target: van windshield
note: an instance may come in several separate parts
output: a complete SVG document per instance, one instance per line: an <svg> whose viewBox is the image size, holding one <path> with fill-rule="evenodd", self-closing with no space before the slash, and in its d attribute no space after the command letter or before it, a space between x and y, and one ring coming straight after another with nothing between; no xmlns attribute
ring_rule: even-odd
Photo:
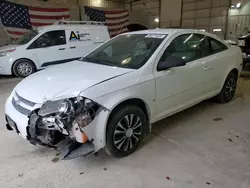
<svg viewBox="0 0 250 188"><path fill-rule="evenodd" d="M36 30L32 30L30 31L25 34L20 38L17 40L12 42L12 44L21 45L22 45L26 44L38 34L38 31Z"/></svg>
<svg viewBox="0 0 250 188"><path fill-rule="evenodd" d="M127 68L138 69L144 65L166 37L168 35L160 34L128 34L126 35L122 35L115 38L102 45L98 48L85 57L81 59L83 61L111 66Z"/></svg>

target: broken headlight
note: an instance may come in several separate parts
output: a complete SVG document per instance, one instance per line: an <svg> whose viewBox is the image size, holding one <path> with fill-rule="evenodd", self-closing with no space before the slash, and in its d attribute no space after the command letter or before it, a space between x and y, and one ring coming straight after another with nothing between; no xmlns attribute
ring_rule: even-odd
<svg viewBox="0 0 250 188"><path fill-rule="evenodd" d="M78 96L78 97L73 98L54 101L46 101L38 112L38 115L48 119L48 117L52 117L56 118L56 122L62 122L59 124L61 124L68 128L72 126L72 123L76 123L80 128L82 128L86 126L91 122L92 122L94 118L99 111L99 109L100 105L89 99L82 97ZM63 126L58 126L61 127Z"/></svg>
<svg viewBox="0 0 250 188"><path fill-rule="evenodd" d="M45 116L56 113L64 114L70 112L71 107L72 105L71 106L71 101L67 99L63 99L65 100L52 101L48 101L45 103L43 105L40 110L39 109L38 115L43 116Z"/></svg>

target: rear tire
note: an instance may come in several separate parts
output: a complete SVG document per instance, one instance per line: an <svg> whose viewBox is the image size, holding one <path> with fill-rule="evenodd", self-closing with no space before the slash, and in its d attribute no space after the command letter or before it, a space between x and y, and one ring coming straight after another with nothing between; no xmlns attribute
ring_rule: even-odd
<svg viewBox="0 0 250 188"><path fill-rule="evenodd" d="M138 148L142 142L146 134L148 123L147 119L143 110L138 107L134 105L126 105L120 109L111 116L107 126L106 137L106 149L107 153L113 156L118 158L127 156L134 152Z"/></svg>
<svg viewBox="0 0 250 188"><path fill-rule="evenodd" d="M226 103L230 102L233 98L235 94L237 83L237 78L238 78L236 74L232 72L230 72L228 76L220 93L221 94L219 94L215 97L216 101L220 102L221 103Z"/></svg>
<svg viewBox="0 0 250 188"><path fill-rule="evenodd" d="M13 68L13 72L15 76L20 77L26 77L32 74L36 71L36 68L33 62L27 59L21 59L19 60L18 60L14 63Z"/></svg>

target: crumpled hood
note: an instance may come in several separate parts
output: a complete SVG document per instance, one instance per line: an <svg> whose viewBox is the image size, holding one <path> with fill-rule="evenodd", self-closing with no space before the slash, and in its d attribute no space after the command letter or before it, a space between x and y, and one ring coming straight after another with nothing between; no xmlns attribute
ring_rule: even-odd
<svg viewBox="0 0 250 188"><path fill-rule="evenodd" d="M19 46L21 45L8 45L0 47L0 52L3 52L9 50L14 49Z"/></svg>
<svg viewBox="0 0 250 188"><path fill-rule="evenodd" d="M82 91L97 84L99 84L115 77L120 76L129 72L134 71L130 69L120 68L83 62L81 61L72 61L74 62L67 63L60 65L54 66L45 70L36 73L26 78L22 81L16 86L15 91L22 97L30 101L37 103L42 103L48 100L55 100L70 97L74 97L78 95Z"/></svg>

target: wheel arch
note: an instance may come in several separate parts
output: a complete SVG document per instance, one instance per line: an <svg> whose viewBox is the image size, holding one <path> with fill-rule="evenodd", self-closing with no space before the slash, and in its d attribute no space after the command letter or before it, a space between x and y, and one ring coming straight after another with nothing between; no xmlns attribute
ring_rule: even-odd
<svg viewBox="0 0 250 188"><path fill-rule="evenodd" d="M239 70L237 68L233 68L229 73L230 75L231 72L237 75L238 78L239 74Z"/></svg>
<svg viewBox="0 0 250 188"><path fill-rule="evenodd" d="M231 68L228 68L225 75L221 81L222 81L221 85L221 89L222 89L225 82L227 78L230 73L233 73L237 75L237 79L239 76L240 70L238 70L238 69L234 67L229 67Z"/></svg>
<svg viewBox="0 0 250 188"><path fill-rule="evenodd" d="M129 98L127 99L126 99L113 106L113 107L110 111L110 112L107 122L106 130L112 116L115 112L121 108L126 105L135 105L142 109L145 114L146 117L148 122L147 132L149 133L151 131L151 127L150 120L151 114L150 109L147 103L143 100L139 98Z"/></svg>
<svg viewBox="0 0 250 188"><path fill-rule="evenodd" d="M20 58L16 60L15 60L12 65L11 70L13 76L14 74L14 66L17 61L22 60L27 60L31 62L31 64L32 62L35 68L35 71L37 71L37 67L33 60L32 60L28 58Z"/></svg>

